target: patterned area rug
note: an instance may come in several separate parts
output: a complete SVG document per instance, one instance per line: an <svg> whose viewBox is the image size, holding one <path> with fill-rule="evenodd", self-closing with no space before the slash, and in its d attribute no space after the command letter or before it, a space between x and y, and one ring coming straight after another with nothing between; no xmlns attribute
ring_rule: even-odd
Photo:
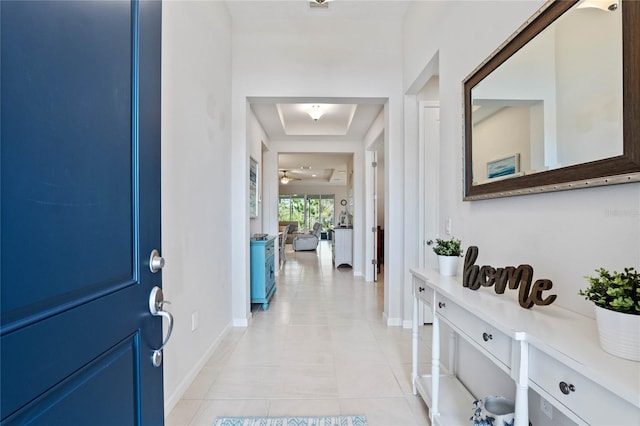
<svg viewBox="0 0 640 426"><path fill-rule="evenodd" d="M366 426L367 424L365 416L332 416L330 417L217 417L214 422L213 426Z"/></svg>

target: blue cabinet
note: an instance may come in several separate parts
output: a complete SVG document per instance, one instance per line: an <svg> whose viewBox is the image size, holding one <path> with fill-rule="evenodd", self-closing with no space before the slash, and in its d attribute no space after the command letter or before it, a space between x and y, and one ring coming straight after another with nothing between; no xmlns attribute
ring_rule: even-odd
<svg viewBox="0 0 640 426"><path fill-rule="evenodd" d="M250 272L251 286L251 303L262 303L263 310L267 310L269 302L276 290L274 257L275 253L275 236L269 236L264 240L256 240L252 239L250 242L250 259L251 268Z"/></svg>

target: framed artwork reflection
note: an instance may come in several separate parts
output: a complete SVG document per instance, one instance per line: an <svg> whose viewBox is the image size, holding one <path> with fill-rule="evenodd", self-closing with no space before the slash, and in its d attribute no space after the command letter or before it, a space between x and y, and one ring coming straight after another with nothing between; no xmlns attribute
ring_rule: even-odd
<svg viewBox="0 0 640 426"><path fill-rule="evenodd" d="M250 218L258 218L258 170L259 164L254 158L250 157L249 180L249 210Z"/></svg>
<svg viewBox="0 0 640 426"><path fill-rule="evenodd" d="M521 154L517 153L512 155L498 159L493 161L487 162L487 179L489 179L506 176L513 175L520 172L520 155Z"/></svg>

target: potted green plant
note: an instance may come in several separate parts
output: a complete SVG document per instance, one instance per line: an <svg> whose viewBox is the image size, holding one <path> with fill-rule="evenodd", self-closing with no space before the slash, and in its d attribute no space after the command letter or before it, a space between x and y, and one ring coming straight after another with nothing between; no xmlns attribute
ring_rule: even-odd
<svg viewBox="0 0 640 426"><path fill-rule="evenodd" d="M632 267L624 268L624 272L610 272L603 268L596 269L597 275L584 277L590 282L588 288L578 291L580 295L595 303L596 319L601 347L607 352L619 357L636 361L640 361L640 273Z"/></svg>
<svg viewBox="0 0 640 426"><path fill-rule="evenodd" d="M458 262L463 252L461 246L461 241L452 236L450 240L444 240L436 237L435 243L433 250L438 256L440 274L447 276L455 276L457 271ZM430 245L434 244L431 240L427 242Z"/></svg>

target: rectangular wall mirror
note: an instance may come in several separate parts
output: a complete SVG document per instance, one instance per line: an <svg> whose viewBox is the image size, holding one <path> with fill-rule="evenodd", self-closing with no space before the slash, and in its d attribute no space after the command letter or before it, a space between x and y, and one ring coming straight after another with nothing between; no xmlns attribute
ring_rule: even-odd
<svg viewBox="0 0 640 426"><path fill-rule="evenodd" d="M624 0L549 1L506 42L500 47L464 81L465 137L465 200L491 198L640 181L640 1Z"/></svg>

